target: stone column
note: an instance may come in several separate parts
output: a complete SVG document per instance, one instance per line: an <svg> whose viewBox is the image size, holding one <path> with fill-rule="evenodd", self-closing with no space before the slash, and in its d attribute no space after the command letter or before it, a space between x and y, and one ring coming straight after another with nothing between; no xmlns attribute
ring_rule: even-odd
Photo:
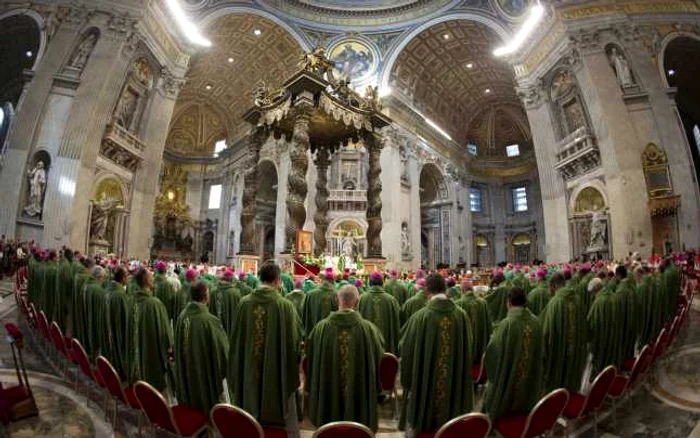
<svg viewBox="0 0 700 438"><path fill-rule="evenodd" d="M326 251L327 243L326 235L329 223L328 214L328 199L329 195L328 184L328 169L330 162L330 151L324 147L320 147L316 153L315 163L317 170L316 193L315 204L316 202L316 211L314 215L315 227L314 235L315 249L315 253L318 257Z"/></svg>
<svg viewBox="0 0 700 438"><path fill-rule="evenodd" d="M243 205L241 216L241 226L240 249L239 254L244 255L254 255L256 250L255 229L255 219L256 201L258 185L258 164L263 138L259 131L250 135L249 140L249 146L247 163L246 167L250 169L246 174L244 178Z"/></svg>
<svg viewBox="0 0 700 438"><path fill-rule="evenodd" d="M382 222L382 206L381 195L382 191L380 158L382 147L382 140L377 133L371 133L365 137L366 147L368 151L368 178L367 205L366 216L368 225L367 234L368 247L367 258L376 259L382 259L382 242L381 238Z"/></svg>
<svg viewBox="0 0 700 438"><path fill-rule="evenodd" d="M307 151L310 147L309 130L309 116L305 114L299 114L295 121L293 132L292 144L290 150L290 154L291 167L287 181L288 189L288 194L286 203L289 216L286 232L287 250L290 251L295 248L296 232L302 228L306 220L306 210L304 206L304 202L308 191L306 176L308 168L308 160Z"/></svg>
<svg viewBox="0 0 700 438"><path fill-rule="evenodd" d="M279 139L277 148L278 160L278 184L276 205L277 205L275 217L275 255L279 255L287 250L286 239L287 209L279 207L284 205L287 198L288 190L288 185L281 182L288 180L291 164L289 152L289 144L286 138Z"/></svg>

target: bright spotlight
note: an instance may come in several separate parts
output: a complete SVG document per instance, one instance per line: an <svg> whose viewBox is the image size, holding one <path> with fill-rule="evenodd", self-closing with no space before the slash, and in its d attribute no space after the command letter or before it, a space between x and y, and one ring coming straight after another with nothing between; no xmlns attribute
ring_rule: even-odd
<svg viewBox="0 0 700 438"><path fill-rule="evenodd" d="M188 19L184 11L180 6L177 0L165 0L171 12L181 29L190 41L194 44L206 47L210 47L212 43L201 35L196 25Z"/></svg>
<svg viewBox="0 0 700 438"><path fill-rule="evenodd" d="M517 51L530 35L542 18L544 14L544 7L539 4L533 6L527 19L521 28L516 34L512 41L504 46L497 49L492 53L498 57L511 54Z"/></svg>

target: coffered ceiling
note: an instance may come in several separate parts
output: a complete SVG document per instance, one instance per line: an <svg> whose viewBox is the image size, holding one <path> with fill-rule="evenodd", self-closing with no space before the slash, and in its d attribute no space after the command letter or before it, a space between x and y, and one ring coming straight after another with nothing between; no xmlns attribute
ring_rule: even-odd
<svg viewBox="0 0 700 438"><path fill-rule="evenodd" d="M231 14L218 19L202 31L212 42L211 49L202 51L193 57L187 76L187 83L179 96L166 148L190 155L209 155L213 153L215 141L222 138L235 138L247 128L242 118L243 114L253 106L253 94L256 87L263 80L272 88L278 86L296 71L297 63L302 51L295 39L275 23L262 17L248 14ZM216 135L201 131L206 124L218 118L221 129Z"/></svg>
<svg viewBox="0 0 700 438"><path fill-rule="evenodd" d="M497 34L485 25L472 21L461 20L441 23L426 30L413 39L400 54L391 73L390 82L393 91L407 101L424 116L435 122L457 142L465 147L470 140L478 141L491 148L500 148L510 135L501 138L500 130L508 131L516 139L530 138L529 130L520 101L516 95L513 70L508 63L493 56L492 51L503 43ZM495 127L499 132L496 139L488 140L494 135L487 133L487 126ZM504 155L494 149L489 155ZM487 108L492 110L504 108L500 111L483 112Z"/></svg>

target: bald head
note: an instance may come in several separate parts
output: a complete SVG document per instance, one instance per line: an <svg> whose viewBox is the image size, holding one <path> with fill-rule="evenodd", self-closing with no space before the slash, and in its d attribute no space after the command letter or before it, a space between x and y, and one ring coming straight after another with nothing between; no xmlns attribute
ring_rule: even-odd
<svg viewBox="0 0 700 438"><path fill-rule="evenodd" d="M587 289L589 293L594 295L598 293L602 289L604 285L603 281L599 278L594 278L592 279L591 279L587 286Z"/></svg>
<svg viewBox="0 0 700 438"><path fill-rule="evenodd" d="M359 294L357 288L351 285L346 285L341 288L337 293L338 297L338 302L339 310L348 309L354 309L356 306L359 298Z"/></svg>

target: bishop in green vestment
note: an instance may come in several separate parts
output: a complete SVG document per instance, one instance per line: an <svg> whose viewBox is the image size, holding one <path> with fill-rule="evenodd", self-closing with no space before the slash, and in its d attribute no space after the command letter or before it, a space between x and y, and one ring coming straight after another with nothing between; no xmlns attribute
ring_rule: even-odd
<svg viewBox="0 0 700 438"><path fill-rule="evenodd" d="M169 351L172 347L173 339L171 326L166 309L162 302L152 295L152 279L151 274L146 267L139 267L135 275L135 290L131 303L132 308L129 313L129 326L128 330L129 342L129 353L128 374L130 385L142 379L162 392L166 388L168 379L172 382L169 358Z"/></svg>
<svg viewBox="0 0 700 438"><path fill-rule="evenodd" d="M387 351L393 354L397 354L400 331L400 310L399 305L396 299L382 288L382 284L383 278L381 273L377 272L373 272L369 280L370 288L368 292L363 294L359 302L359 312L363 318L375 324L382 334L384 341L384 346Z"/></svg>
<svg viewBox="0 0 700 438"><path fill-rule="evenodd" d="M84 296L86 309L86 314L88 319L87 326L86 351L90 357L95 358L102 353L103 336L106 328L105 323L105 309L106 299L103 284L106 274L104 268L98 265L92 268L91 277L85 287L85 292Z"/></svg>
<svg viewBox="0 0 700 438"><path fill-rule="evenodd" d="M57 270L56 301L55 320L64 332L68 327L67 323L71 308L71 302L73 290L74 274L75 269L73 263L73 252L67 248L63 250L63 258L59 263Z"/></svg>
<svg viewBox="0 0 700 438"><path fill-rule="evenodd" d="M43 292L44 298L43 303L45 307L44 311L48 320L49 324L56 319L57 287L57 271L56 252L52 250L49 253L44 272Z"/></svg>
<svg viewBox="0 0 700 438"><path fill-rule="evenodd" d="M301 319L302 314L301 312L303 300L305 295L302 289L303 285L301 280L296 280L294 284L294 289L284 297L293 303L298 314Z"/></svg>
<svg viewBox="0 0 700 438"><path fill-rule="evenodd" d="M127 273L123 267L117 267L114 271L113 278L106 297L105 316L106 333L109 340L109 347L107 350L107 357L119 375L125 378L127 375L127 366L129 354L128 335L128 327L130 303L130 299L126 293L125 287L127 279Z"/></svg>
<svg viewBox="0 0 700 438"><path fill-rule="evenodd" d="M550 300L552 295L549 284L546 278L546 270L539 270L537 273L538 283L534 290L531 291L527 296L527 307L536 316L540 315Z"/></svg>
<svg viewBox="0 0 700 438"><path fill-rule="evenodd" d="M399 275L396 269L390 271L390 279L385 283L384 288L386 292L393 296L401 306L407 301L409 297L409 293L406 287L398 278Z"/></svg>
<svg viewBox="0 0 700 438"><path fill-rule="evenodd" d="M497 322L504 318L507 312L507 307L506 305L510 286L502 272L498 272L494 274L491 285L491 291L484 297L488 304L491 317L494 322Z"/></svg>
<svg viewBox="0 0 700 438"><path fill-rule="evenodd" d="M422 278L416 281L416 293L405 302L401 309L400 320L403 327L413 315L424 307L428 303L428 298L424 292L426 279Z"/></svg>
<svg viewBox="0 0 700 438"><path fill-rule="evenodd" d="M208 290L206 284L201 281L193 285L191 289L191 300L180 315L176 323L174 351L175 355L175 387L178 403L192 407L206 413L210 412L213 406L222 401L223 383L226 373L228 350L228 340L219 319L208 311Z"/></svg>
<svg viewBox="0 0 700 438"><path fill-rule="evenodd" d="M612 283L605 287L601 279L596 278L591 281L589 288L591 295L595 296L588 315L589 336L592 359L592 375L596 375L606 367L612 364L619 369L622 364L621 336L622 332L619 304Z"/></svg>
<svg viewBox="0 0 700 438"><path fill-rule="evenodd" d="M81 343L87 336L87 317L85 313L84 288L90 276L90 272L87 267L88 260L84 258L84 262L80 262L75 272L75 276L73 284L74 288L71 301L72 308L70 325L71 329L71 336L78 339Z"/></svg>
<svg viewBox="0 0 700 438"><path fill-rule="evenodd" d="M539 317L542 323L544 356L544 392L548 393L559 388L564 388L574 392L580 390L588 354L588 325L585 313L576 290L565 287L565 279L562 273L558 272L551 277L550 284L557 290L545 309Z"/></svg>
<svg viewBox="0 0 700 438"><path fill-rule="evenodd" d="M226 269L218 285L216 292L216 296L215 315L219 318L228 338L233 333L235 326L237 312L241 297L240 293L234 286L232 282L234 278L234 274L232 270Z"/></svg>
<svg viewBox="0 0 700 438"><path fill-rule="evenodd" d="M633 274L636 285L636 293L640 314L638 321L638 349L642 349L644 345L651 344L654 338L653 328L654 324L654 313L655 311L653 298L653 277L641 267L636 267Z"/></svg>
<svg viewBox="0 0 700 438"><path fill-rule="evenodd" d="M354 286L348 285L341 288L338 294L339 309L317 324L308 337L306 345L306 353L308 364L309 417L316 428L333 421L350 421L362 423L376 433L378 423L376 399L380 388L378 377L378 371L383 352L381 334L375 325L362 318L354 309L358 301L358 291Z"/></svg>
<svg viewBox="0 0 700 438"><path fill-rule="evenodd" d="M175 292L172 296L169 313L172 317L173 323L175 322L189 301L191 295L190 290L191 286L196 280L197 275L195 270L190 269L185 272L184 281L182 281L180 290Z"/></svg>
<svg viewBox="0 0 700 438"><path fill-rule="evenodd" d="M464 281L461 285L462 294L461 298L456 301L456 304L466 312L469 318L473 342L472 357L474 364L479 364L484 353L492 332L493 326L486 301L482 298L475 295L472 285L469 281Z"/></svg>
<svg viewBox="0 0 700 438"><path fill-rule="evenodd" d="M636 289L633 279L628 277L628 273L625 265L621 265L616 268L615 275L616 290L615 294L619 304L619 318L618 322L621 333L620 345L622 357L622 360L635 357L635 350L638 333L638 322L641 315L641 309L638 303Z"/></svg>
<svg viewBox="0 0 700 438"><path fill-rule="evenodd" d="M680 277L678 269L670 259L666 259L661 266L663 290L666 300L664 301L665 315L664 323L671 322L677 313L678 299L680 291Z"/></svg>
<svg viewBox="0 0 700 438"><path fill-rule="evenodd" d="M298 421L294 396L299 384L299 353L301 338L301 323L292 303L281 296L279 290L281 286L280 269L277 265L269 264L260 268L260 279L262 286L242 299L240 303L234 331L231 337L227 375L232 403L240 407L252 415L263 425L286 426L289 433L298 432Z"/></svg>
<svg viewBox="0 0 700 438"><path fill-rule="evenodd" d="M404 402L399 427L417 433L434 432L451 419L471 411L473 406L473 386L471 376L471 370L473 361L469 320L466 313L445 295L446 287L444 278L438 274L433 274L426 279L426 294L430 300L426 306L411 317L403 330L399 348L402 359L401 382L404 389Z"/></svg>
<svg viewBox="0 0 700 438"><path fill-rule="evenodd" d="M311 331L318 322L328 316L333 311L337 310L337 299L334 284L334 278L332 273L326 273L326 279L320 287L306 295L302 304L302 317L304 332L306 334L310 333Z"/></svg>
<svg viewBox="0 0 700 438"><path fill-rule="evenodd" d="M488 379L482 409L494 422L504 414L526 412L532 409L539 399L542 385L542 333L540 321L525 307L526 301L525 293L520 288L512 288L509 297L507 316L497 324L486 350L485 366Z"/></svg>
<svg viewBox="0 0 700 438"><path fill-rule="evenodd" d="M154 279L154 296L162 302L166 308L170 319L174 322L176 321L178 316L175 312L176 311L173 307L173 301L176 292L174 291L172 286L167 280L166 274L167 266L164 262L161 261L156 264Z"/></svg>

